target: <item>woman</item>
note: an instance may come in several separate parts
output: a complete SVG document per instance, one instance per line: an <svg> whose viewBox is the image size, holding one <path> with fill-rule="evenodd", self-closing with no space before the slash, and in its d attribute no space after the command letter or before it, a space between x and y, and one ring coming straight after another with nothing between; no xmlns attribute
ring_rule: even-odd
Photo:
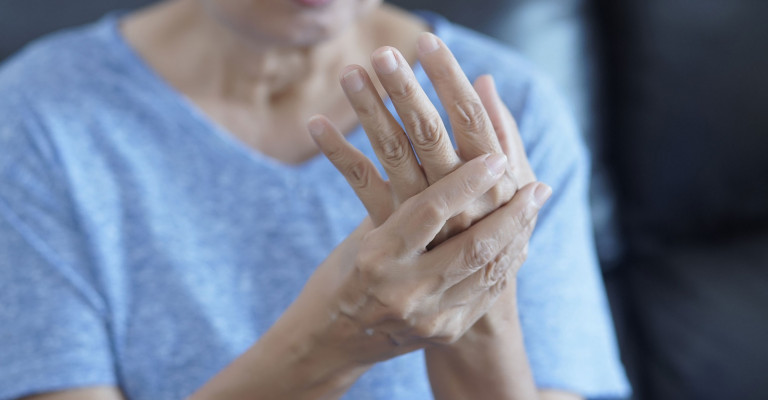
<svg viewBox="0 0 768 400"><path fill-rule="evenodd" d="M586 208L586 155L549 87L508 50L432 15L413 16L369 0L173 0L127 16L110 15L96 24L42 40L3 66L0 75L0 251L1 303L0 399L155 399L338 398L407 399L440 398L565 398L623 396L627 389L617 357L593 254ZM464 76L498 75L499 96L490 77L478 78L473 88ZM532 173L555 188L547 207L538 212L550 192ZM454 152L443 119L450 123L459 153ZM350 63L362 63L372 52L373 72ZM385 182L371 161L378 158L390 181ZM512 115L521 123L522 142ZM516 273L530 250L526 268ZM528 242L535 221L538 233Z"/></svg>

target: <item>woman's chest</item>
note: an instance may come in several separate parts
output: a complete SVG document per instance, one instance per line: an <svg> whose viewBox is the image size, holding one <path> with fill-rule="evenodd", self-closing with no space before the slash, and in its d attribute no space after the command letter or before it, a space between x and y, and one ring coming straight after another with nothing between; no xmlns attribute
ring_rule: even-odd
<svg viewBox="0 0 768 400"><path fill-rule="evenodd" d="M194 132L187 132L186 141L170 140L131 146L121 141L96 143L99 150L75 159L69 166L72 178L83 183L76 196L93 251L100 289L107 302L116 368L130 399L184 398L255 342L273 324L296 297L311 274L338 243L365 217L364 209L342 177L322 158L298 168L283 166L220 141L208 141L222 145L216 149L202 144Z"/></svg>
<svg viewBox="0 0 768 400"><path fill-rule="evenodd" d="M122 375L126 385L142 393L149 387L169 394L156 397L138 395L134 398L182 398L189 394L179 390L197 387L240 354L268 330L297 296L315 269L333 249L364 217L364 211L355 205L356 198L348 198L337 190L331 197L324 190L302 184L302 179L274 178L256 184L243 177L233 188L213 187L205 191L167 182L161 187L147 188L142 191L157 193L125 214L133 217L121 221L120 239L105 245L123 256L111 258L102 269L115 272L109 295L116 316L114 337Z"/></svg>

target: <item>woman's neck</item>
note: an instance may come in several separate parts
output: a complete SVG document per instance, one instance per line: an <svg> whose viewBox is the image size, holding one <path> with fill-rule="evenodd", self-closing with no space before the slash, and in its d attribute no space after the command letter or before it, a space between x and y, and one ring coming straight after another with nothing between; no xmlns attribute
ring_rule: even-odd
<svg viewBox="0 0 768 400"><path fill-rule="evenodd" d="M128 17L122 24L122 30L126 38L153 67L176 87L192 96L212 96L253 103L282 98L293 93L300 96L303 89L311 89L315 80L336 79L336 73L347 63L364 60L375 38L369 30L361 28L377 17L373 14L339 35L317 45L308 47L290 47L245 39L211 15L196 1L173 1L164 2Z"/></svg>
<svg viewBox="0 0 768 400"><path fill-rule="evenodd" d="M317 149L305 131L304 124L309 116L320 113L325 114L344 132L348 132L358 125L357 118L347 102L338 82L338 72L347 64L369 65L369 55L376 48L383 45L397 46L412 64L416 61L416 36L428 26L408 14L387 6L380 7L339 35L315 46L301 47L271 46L253 41L247 41L222 25L198 6L199 1L175 0L162 3L129 16L122 22L121 30L126 39L157 74L194 103L211 119L248 145L271 157L290 163L301 162L316 153Z"/></svg>

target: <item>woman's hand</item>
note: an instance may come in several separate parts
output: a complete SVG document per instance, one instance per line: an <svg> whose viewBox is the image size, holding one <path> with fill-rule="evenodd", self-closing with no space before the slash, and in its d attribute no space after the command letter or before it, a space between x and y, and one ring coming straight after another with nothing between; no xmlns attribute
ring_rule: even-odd
<svg viewBox="0 0 768 400"><path fill-rule="evenodd" d="M377 50L371 58L379 80L391 99L405 127L405 132L386 108L364 68L357 66L347 67L342 73L342 85L366 132L379 159L389 178L388 183L383 180L371 162L349 144L323 116L310 119L309 129L321 149L347 179L367 209L375 224L381 224L399 204L448 174L470 159L484 154L505 153L509 160L508 168L500 182L443 228L433 244L437 244L468 226L508 201L519 188L536 180L529 165L513 118L496 93L493 81L489 76L480 77L472 87L451 52L432 34L424 34L419 38L420 60L448 113L459 152L454 149L442 120L422 89L402 55L395 49L387 47ZM548 187L542 186L539 193L541 197L548 197Z"/></svg>
<svg viewBox="0 0 768 400"><path fill-rule="evenodd" d="M458 155L453 149L442 121L422 90L410 69L396 50L389 48L379 49L372 57L379 80L389 95L405 126L408 137L389 113L361 67L348 67L342 74L342 83L389 177L389 182L383 181L372 163L344 139L325 118L316 118L310 121L310 131L321 149L347 179L367 208L374 221L383 221L402 202L462 164L467 156L502 150L509 159L506 173L497 185L457 216L448 221L431 245L439 244L508 200L523 185L534 181L514 119L497 94L493 80L487 76L479 78L472 87L447 48L432 35L424 34L419 41L421 61L448 112L459 149ZM534 389L522 343L516 307L516 291L511 288L501 293L503 297L472 329L474 333L452 346L428 349L427 356L432 382L450 381L447 388L434 387L439 398L460 397L465 393L486 394L488 398L528 398ZM504 268L494 265L495 269L513 275L526 259L528 235L524 238L524 245L506 247L498 258L507 264ZM496 373L484 373L483 379L468 380L452 379L452 375L472 376L472 371L462 371L463 364L473 364L472 357L483 360L471 367L496 367ZM517 378L515 384L493 382L511 370ZM544 202L551 190L540 184L536 201ZM446 360L458 367L453 371L443 366ZM512 234L529 235L531 230L520 230ZM419 163L411 150L411 144L418 155ZM532 229L534 220L527 227Z"/></svg>
<svg viewBox="0 0 768 400"><path fill-rule="evenodd" d="M464 231L427 251L427 246L450 219L460 214L497 183L506 169L506 158L500 154L476 158L405 202L381 225L366 234L360 244L355 262L346 272L338 291L338 318L345 318L372 340L353 335L345 343L353 343L356 336L362 344L352 352L363 364L378 361L433 344L454 343L484 314L507 285L507 269L512 263L503 250L509 248L519 252L527 243L533 220L541 204L536 202L533 194L534 186L529 186L511 201Z"/></svg>

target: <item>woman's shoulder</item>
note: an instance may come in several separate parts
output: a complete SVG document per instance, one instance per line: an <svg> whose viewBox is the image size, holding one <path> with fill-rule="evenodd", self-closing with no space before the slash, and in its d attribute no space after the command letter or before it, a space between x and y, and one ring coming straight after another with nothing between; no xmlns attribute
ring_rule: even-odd
<svg viewBox="0 0 768 400"><path fill-rule="evenodd" d="M484 74L492 74L498 83L525 85L533 83L539 84L547 81L546 77L538 72L537 68L520 54L508 45L499 40L468 28L454 23L435 13L421 11L417 14L425 19L432 27L435 34L441 38L452 51L467 75L471 78Z"/></svg>
<svg viewBox="0 0 768 400"><path fill-rule="evenodd" d="M477 56L472 64L490 66L497 62L502 61L513 64L513 68L533 72L532 65L509 46L497 39L453 22L438 14L427 11L418 11L417 14L428 22L432 28L434 33L444 41L458 57L466 55Z"/></svg>
<svg viewBox="0 0 768 400"><path fill-rule="evenodd" d="M111 50L107 41L113 17L108 16L98 21L87 25L67 29L49 34L32 42L0 64L0 113L5 113L22 98L27 102L53 101L59 104L65 104L67 99L81 92L84 87L99 80L108 68L108 58L104 56Z"/></svg>
<svg viewBox="0 0 768 400"><path fill-rule="evenodd" d="M83 115L99 115L103 96L95 95L99 92L106 93L110 72L114 63L109 56L108 31L111 21L106 17L94 23L53 33L32 42L0 65L0 148L4 149L0 162L0 172L5 171L21 159L30 159L32 154L41 154L47 157L54 153L52 142L55 133L65 133L71 137L77 133L72 128L77 121L81 121Z"/></svg>
<svg viewBox="0 0 768 400"><path fill-rule="evenodd" d="M451 22L439 15L429 12L419 12L420 16L428 21L437 35L444 41L454 54L468 78L472 81L481 75L488 74L492 75L496 83L499 93L516 118L525 116L533 112L537 114L568 114L562 103L561 97L553 81L531 62L511 47L499 40L468 28Z"/></svg>

